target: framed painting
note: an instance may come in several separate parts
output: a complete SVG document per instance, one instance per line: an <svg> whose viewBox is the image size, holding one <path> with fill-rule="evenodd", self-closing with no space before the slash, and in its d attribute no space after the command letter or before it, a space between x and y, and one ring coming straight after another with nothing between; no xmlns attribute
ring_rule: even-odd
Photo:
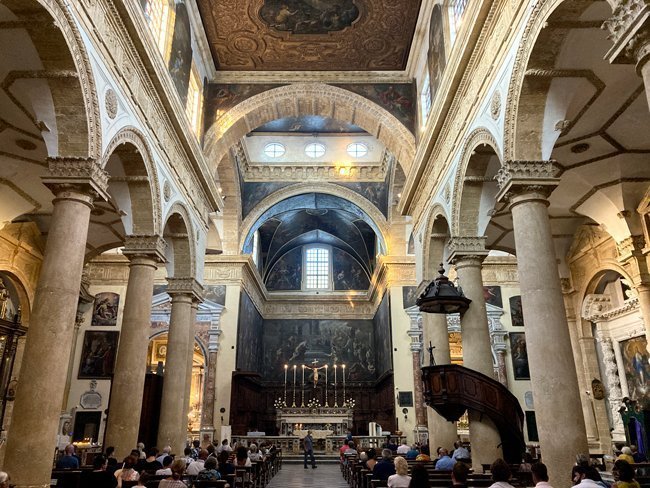
<svg viewBox="0 0 650 488"><path fill-rule="evenodd" d="M510 309L511 319L512 326L517 327L524 327L524 321L522 305L521 296L517 295L509 298Z"/></svg>
<svg viewBox="0 0 650 488"><path fill-rule="evenodd" d="M511 354L514 377L515 380L529 380L530 376L526 342L524 332L509 333L511 349Z"/></svg>
<svg viewBox="0 0 650 488"><path fill-rule="evenodd" d="M628 388L628 393L630 398L638 401L643 408L650 406L650 368L649 361L650 357L647 351L647 341L645 336L640 336L621 341L619 344L621 351L623 366Z"/></svg>
<svg viewBox="0 0 650 488"><path fill-rule="evenodd" d="M503 308L502 296L501 291L501 286L496 286L490 285L492 286L483 286L484 294L484 298L486 303L500 308Z"/></svg>
<svg viewBox="0 0 650 488"><path fill-rule="evenodd" d="M81 359L79 366L78 379L108 379L112 377L114 368L119 336L119 332L115 331L98 331L86 330L84 337Z"/></svg>
<svg viewBox="0 0 650 488"><path fill-rule="evenodd" d="M104 292L102 293L98 293L95 297L91 326L115 326L117 322L120 295L118 294L110 292Z"/></svg>

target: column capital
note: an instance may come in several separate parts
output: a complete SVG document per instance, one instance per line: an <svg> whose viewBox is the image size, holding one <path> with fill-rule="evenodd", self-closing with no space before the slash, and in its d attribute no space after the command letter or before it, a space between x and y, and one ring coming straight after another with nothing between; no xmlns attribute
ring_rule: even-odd
<svg viewBox="0 0 650 488"><path fill-rule="evenodd" d="M472 264L480 266L489 252L486 248L487 236L451 236L448 246L450 253L449 261L457 266L460 264Z"/></svg>
<svg viewBox="0 0 650 488"><path fill-rule="evenodd" d="M173 297L175 295L186 295L190 297L192 301L197 303L197 308L199 302L202 301L204 290L203 286L193 277L172 277L167 279L168 284L167 293Z"/></svg>
<svg viewBox="0 0 650 488"><path fill-rule="evenodd" d="M637 72L650 58L650 0L615 0L612 16L602 24L602 28L609 31L608 39L614 44L605 57L610 63L636 64Z"/></svg>
<svg viewBox="0 0 650 488"><path fill-rule="evenodd" d="M559 183L560 179L556 177L557 169L554 160L506 160L497 173L496 178L499 188L496 201L508 201L513 204L523 199L525 200L530 198L546 200Z"/></svg>
<svg viewBox="0 0 650 488"><path fill-rule="evenodd" d="M89 158L61 157L47 158L48 166L48 174L42 177L43 183L59 198L78 198L79 193L89 197L87 203L91 206L93 200L100 198L104 200L108 200L107 190L109 177L108 173L102 169L95 159Z"/></svg>
<svg viewBox="0 0 650 488"><path fill-rule="evenodd" d="M123 254L131 260L142 257L152 259L158 263L166 263L165 252L167 245L165 241L161 236L155 235L146 235L132 235L126 236Z"/></svg>

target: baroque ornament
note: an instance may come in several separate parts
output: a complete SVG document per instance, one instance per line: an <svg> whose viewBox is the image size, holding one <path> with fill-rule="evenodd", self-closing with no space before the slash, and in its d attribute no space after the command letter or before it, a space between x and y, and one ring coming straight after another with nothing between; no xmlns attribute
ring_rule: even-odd
<svg viewBox="0 0 650 488"><path fill-rule="evenodd" d="M500 114L501 110L502 103L500 91L496 90L493 95L490 104L490 111L491 117L495 120L497 120Z"/></svg>
<svg viewBox="0 0 650 488"><path fill-rule="evenodd" d="M108 115L110 119L114 119L118 112L118 102L116 93L113 89L109 88L106 93L105 98L105 107Z"/></svg>

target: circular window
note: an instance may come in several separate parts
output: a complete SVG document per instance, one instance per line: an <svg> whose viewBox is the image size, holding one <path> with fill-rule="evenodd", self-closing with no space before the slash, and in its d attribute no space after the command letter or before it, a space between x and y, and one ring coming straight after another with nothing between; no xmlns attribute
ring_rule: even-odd
<svg viewBox="0 0 650 488"><path fill-rule="evenodd" d="M285 146L279 143L268 143L264 148L264 153L269 157L274 158L278 158L284 155L286 151Z"/></svg>
<svg viewBox="0 0 650 488"><path fill-rule="evenodd" d="M326 149L324 145L320 143L309 143L305 148L305 152L308 157L313 158L319 158L325 155Z"/></svg>
<svg viewBox="0 0 650 488"><path fill-rule="evenodd" d="M367 155L369 150L367 145L363 143L357 143L353 143L349 144L347 148L347 152L350 156L355 158L359 158L363 157Z"/></svg>

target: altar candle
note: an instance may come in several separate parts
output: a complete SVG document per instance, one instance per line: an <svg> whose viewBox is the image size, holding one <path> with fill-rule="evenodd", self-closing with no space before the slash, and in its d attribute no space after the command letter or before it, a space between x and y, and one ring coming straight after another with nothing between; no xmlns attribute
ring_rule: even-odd
<svg viewBox="0 0 650 488"><path fill-rule="evenodd" d="M288 368L288 364L285 364L284 367L284 403L286 407L287 395L287 380Z"/></svg>
<svg viewBox="0 0 650 488"><path fill-rule="evenodd" d="M328 397L327 393L328 389L328 366L326 363L325 368L325 406L328 407Z"/></svg>
<svg viewBox="0 0 650 488"><path fill-rule="evenodd" d="M337 400L337 364L335 364L333 365L334 369L334 386L335 390L334 401L334 406L337 407L338 407Z"/></svg>
<svg viewBox="0 0 650 488"><path fill-rule="evenodd" d="M343 385L343 393L344 397L343 401L344 405L346 401L345 380L345 372L346 366L344 363L342 366Z"/></svg>
<svg viewBox="0 0 650 488"><path fill-rule="evenodd" d="M293 365L293 402L292 406L295 407L295 402L296 384L296 377L297 365Z"/></svg>
<svg viewBox="0 0 650 488"><path fill-rule="evenodd" d="M305 381L305 369L306 367L303 363L302 368L302 388L301 399L302 397L301 403L301 407L304 407L304 401Z"/></svg>

